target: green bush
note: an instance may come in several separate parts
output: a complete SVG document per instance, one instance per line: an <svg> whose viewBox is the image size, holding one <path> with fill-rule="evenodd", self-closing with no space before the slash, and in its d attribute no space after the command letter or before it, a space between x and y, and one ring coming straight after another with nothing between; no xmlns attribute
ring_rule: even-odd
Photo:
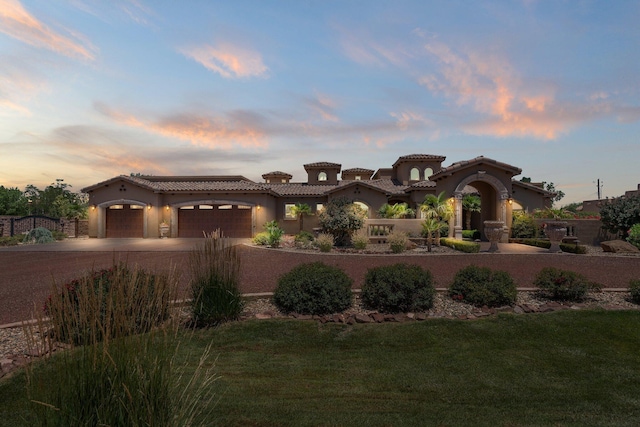
<svg viewBox="0 0 640 427"><path fill-rule="evenodd" d="M315 236L311 233L306 231L300 231L299 233L295 235L294 239L296 243L302 244L304 245L309 243L313 241Z"/></svg>
<svg viewBox="0 0 640 427"><path fill-rule="evenodd" d="M333 247L334 243L334 237L332 234L324 233L320 233L316 239L314 243L320 250L322 252L330 252Z"/></svg>
<svg viewBox="0 0 640 427"><path fill-rule="evenodd" d="M54 242L55 240L52 235L51 231L43 227L38 227L33 229L24 237L23 242L26 243L44 244Z"/></svg>
<svg viewBox="0 0 640 427"><path fill-rule="evenodd" d="M279 248L282 238L284 234L284 230L279 227L277 221L273 220L272 221L265 223L264 227L268 236L267 240L269 245L274 248Z"/></svg>
<svg viewBox="0 0 640 427"><path fill-rule="evenodd" d="M450 247L456 250L467 253L478 253L480 250L480 245L479 243L460 240L452 238L440 238L440 244L444 246Z"/></svg>
<svg viewBox="0 0 640 427"><path fill-rule="evenodd" d="M20 236L14 236L12 237L0 237L0 246L15 246L19 244L19 243L23 241L23 238Z"/></svg>
<svg viewBox="0 0 640 427"><path fill-rule="evenodd" d="M582 275L571 271L563 270L552 267L544 267L537 275L534 281L534 286L538 288L539 292L542 296L553 300L566 301L582 301L586 297L589 290L598 290L600 286L589 281Z"/></svg>
<svg viewBox="0 0 640 427"><path fill-rule="evenodd" d="M630 283L629 288L631 299L634 303L639 304L640 304L640 279L635 279L637 280L632 280Z"/></svg>
<svg viewBox="0 0 640 427"><path fill-rule="evenodd" d="M462 230L462 237L468 239L474 240L478 240L481 239L481 234L479 230Z"/></svg>
<svg viewBox="0 0 640 427"><path fill-rule="evenodd" d="M366 216L366 212L352 201L344 197L338 197L328 202L318 216L318 221L324 232L334 235L336 246L343 246L348 244L352 234L363 227Z"/></svg>
<svg viewBox="0 0 640 427"><path fill-rule="evenodd" d="M408 237L406 233L400 232L396 232L394 231L387 236L387 241L389 244L390 248L393 253L400 253L405 252L408 241Z"/></svg>
<svg viewBox="0 0 640 427"><path fill-rule="evenodd" d="M196 326L213 326L229 320L234 320L238 318L243 308L242 296L239 290L239 282L240 260L233 245L232 246L227 238L222 238L216 233L212 233L189 254L189 268L191 272L191 280L190 287L192 320Z"/></svg>
<svg viewBox="0 0 640 427"><path fill-rule="evenodd" d="M355 249L362 250L366 249L369 243L369 238L367 230L363 228L354 233L351 239L353 245Z"/></svg>
<svg viewBox="0 0 640 427"><path fill-rule="evenodd" d="M495 271L485 267L480 267L471 265L462 269L457 272L452 283L449 288L449 294L453 299L466 302L476 306L485 306L494 307L513 304L516 300L517 294L517 288L512 278L507 272L501 271Z"/></svg>
<svg viewBox="0 0 640 427"><path fill-rule="evenodd" d="M629 231L629 237L627 238L628 242L632 244L640 249L640 223L633 225Z"/></svg>
<svg viewBox="0 0 640 427"><path fill-rule="evenodd" d="M533 238L537 237L538 229L534 220L533 215L520 211L513 211L513 219L511 229L511 237L516 238Z"/></svg>
<svg viewBox="0 0 640 427"><path fill-rule="evenodd" d="M435 293L431 272L414 265L397 264L389 266L385 266L369 269L366 274L361 296L363 303L366 308L388 313L419 311L429 310L433 305Z"/></svg>
<svg viewBox="0 0 640 427"><path fill-rule="evenodd" d="M269 244L269 233L265 232L260 232L255 235L253 239L253 243L257 245L264 246L265 246Z"/></svg>
<svg viewBox="0 0 640 427"><path fill-rule="evenodd" d="M342 312L352 305L352 280L339 268L316 262L296 266L289 272L280 277L273 296L273 301L280 311L287 313L295 312L300 314L319 315Z"/></svg>
<svg viewBox="0 0 640 427"><path fill-rule="evenodd" d="M66 233L53 230L55 231L51 231L52 235L52 236L55 240L60 241L65 239L68 237Z"/></svg>
<svg viewBox="0 0 640 427"><path fill-rule="evenodd" d="M567 243L560 243L560 249L564 252L576 254L586 254L587 250L586 246Z"/></svg>
<svg viewBox="0 0 640 427"><path fill-rule="evenodd" d="M52 331L57 340L79 345L146 332L169 318L171 301L175 300L176 284L175 277L151 274L139 269L130 270L124 263L114 265L108 269L93 271L60 287L54 287L44 306L44 312L51 319Z"/></svg>
<svg viewBox="0 0 640 427"><path fill-rule="evenodd" d="M514 238L509 240L512 243L517 243L532 246L548 249L552 246L549 240L542 239L528 238Z"/></svg>

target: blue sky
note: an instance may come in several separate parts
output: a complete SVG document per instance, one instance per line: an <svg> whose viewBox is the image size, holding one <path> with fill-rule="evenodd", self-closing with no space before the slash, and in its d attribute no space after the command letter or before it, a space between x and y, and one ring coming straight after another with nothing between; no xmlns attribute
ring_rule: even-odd
<svg viewBox="0 0 640 427"><path fill-rule="evenodd" d="M0 0L0 185L23 188L30 183L42 188L61 177L75 190L120 174L187 175L240 174L259 182L263 173L280 170L293 174L295 181L307 179L302 164L323 161L339 162L344 167L387 168L401 155L420 153L445 155L444 165L482 155L520 167L534 181L550 181L567 194L560 204L596 198L596 179L604 181L603 196L616 197L640 184L640 1L519 0L515 1L344 1L278 0L190 1L97 0L39 1Z"/></svg>

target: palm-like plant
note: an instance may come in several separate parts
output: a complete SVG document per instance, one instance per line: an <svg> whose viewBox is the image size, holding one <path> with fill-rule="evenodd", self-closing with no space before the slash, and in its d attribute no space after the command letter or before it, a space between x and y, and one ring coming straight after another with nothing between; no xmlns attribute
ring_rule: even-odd
<svg viewBox="0 0 640 427"><path fill-rule="evenodd" d="M300 225L300 231L302 231L303 227L303 216L306 215L310 215L311 213L311 209L309 205L305 203L296 203L291 209L292 214L298 217Z"/></svg>
<svg viewBox="0 0 640 427"><path fill-rule="evenodd" d="M432 219L441 225L435 231L436 239L436 243L439 244L440 232L441 229L444 225L453 215L453 207L448 201L445 196L445 192L441 192L438 196L431 194L427 195L420 206L420 210L424 212L427 219Z"/></svg>
<svg viewBox="0 0 640 427"><path fill-rule="evenodd" d="M481 201L480 197L476 195L469 194L463 197L462 203L462 207L466 212L466 229L469 230L471 229L471 216L473 212L481 212Z"/></svg>
<svg viewBox="0 0 640 427"><path fill-rule="evenodd" d="M434 236L436 236L439 238L440 231L443 225L442 222L435 218L428 218L423 221L422 225L423 231L423 235L426 239L428 253L432 251L432 247Z"/></svg>
<svg viewBox="0 0 640 427"><path fill-rule="evenodd" d="M415 211L409 207L407 203L397 203L392 205L385 203L378 211L379 216L389 219L396 219L412 217L415 215Z"/></svg>

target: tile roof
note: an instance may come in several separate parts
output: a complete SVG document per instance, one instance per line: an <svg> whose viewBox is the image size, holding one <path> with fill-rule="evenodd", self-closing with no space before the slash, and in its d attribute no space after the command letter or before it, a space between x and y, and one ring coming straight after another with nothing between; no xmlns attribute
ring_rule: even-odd
<svg viewBox="0 0 640 427"><path fill-rule="evenodd" d="M432 181L419 181L415 183L414 183L409 187L413 188L431 188L436 187L436 183Z"/></svg>
<svg viewBox="0 0 640 427"><path fill-rule="evenodd" d="M155 177L152 179L145 177L129 177L123 176L122 178L142 186L159 192L190 191L263 191L267 190L263 186L252 181L242 179L224 180L213 179L208 181L202 177L193 177L193 180L174 180L169 177L165 180L160 180Z"/></svg>
<svg viewBox="0 0 640 427"><path fill-rule="evenodd" d="M365 173L370 175L373 174L374 170L363 168L349 168L351 169L346 169L342 170L342 173Z"/></svg>
<svg viewBox="0 0 640 427"><path fill-rule="evenodd" d="M393 165L393 167L397 166L399 163L407 161L421 161L432 160L442 162L446 159L446 156L427 154L409 154L411 155L406 155L399 157L397 161Z"/></svg>
<svg viewBox="0 0 640 427"><path fill-rule="evenodd" d="M318 162L314 163L311 163L303 165L306 171L309 168L336 168L340 169L341 168L341 164L334 163L328 162Z"/></svg>
<svg viewBox="0 0 640 427"><path fill-rule="evenodd" d="M263 180L264 179L268 177L281 176L285 176L289 178L290 180L292 177L292 175L288 173L280 171L271 171L273 172L269 172L262 175Z"/></svg>
<svg viewBox="0 0 640 427"><path fill-rule="evenodd" d="M482 156L478 156L478 157L465 161L456 162L447 167L441 169L430 177L434 178L438 178L445 175L449 175L453 172L457 170L463 169L471 165L482 163L490 164L503 169L507 169L512 171L515 175L521 173L521 169L511 165L505 163L499 162L493 159Z"/></svg>

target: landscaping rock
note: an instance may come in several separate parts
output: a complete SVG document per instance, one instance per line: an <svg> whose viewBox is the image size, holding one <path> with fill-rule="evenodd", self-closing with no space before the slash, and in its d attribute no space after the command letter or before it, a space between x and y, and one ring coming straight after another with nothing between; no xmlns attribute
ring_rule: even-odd
<svg viewBox="0 0 640 427"><path fill-rule="evenodd" d="M621 240L613 240L611 241L601 242L600 245L604 252L621 253L640 253L640 249L629 243L625 241Z"/></svg>
<svg viewBox="0 0 640 427"><path fill-rule="evenodd" d="M415 318L416 320L421 321L427 320L428 316L427 313L416 313Z"/></svg>
<svg viewBox="0 0 640 427"><path fill-rule="evenodd" d="M373 320L370 316L363 314L358 313L358 314L355 315L355 319L356 323L369 323L373 322Z"/></svg>
<svg viewBox="0 0 640 427"><path fill-rule="evenodd" d="M255 316L256 319L262 320L271 319L273 316L267 313L257 313Z"/></svg>
<svg viewBox="0 0 640 427"><path fill-rule="evenodd" d="M525 312L525 310L520 306L516 306L513 308L513 312L516 314L524 314Z"/></svg>
<svg viewBox="0 0 640 427"><path fill-rule="evenodd" d="M385 321L385 317L383 314L379 313L372 313L371 316L373 320L377 323L381 323Z"/></svg>

